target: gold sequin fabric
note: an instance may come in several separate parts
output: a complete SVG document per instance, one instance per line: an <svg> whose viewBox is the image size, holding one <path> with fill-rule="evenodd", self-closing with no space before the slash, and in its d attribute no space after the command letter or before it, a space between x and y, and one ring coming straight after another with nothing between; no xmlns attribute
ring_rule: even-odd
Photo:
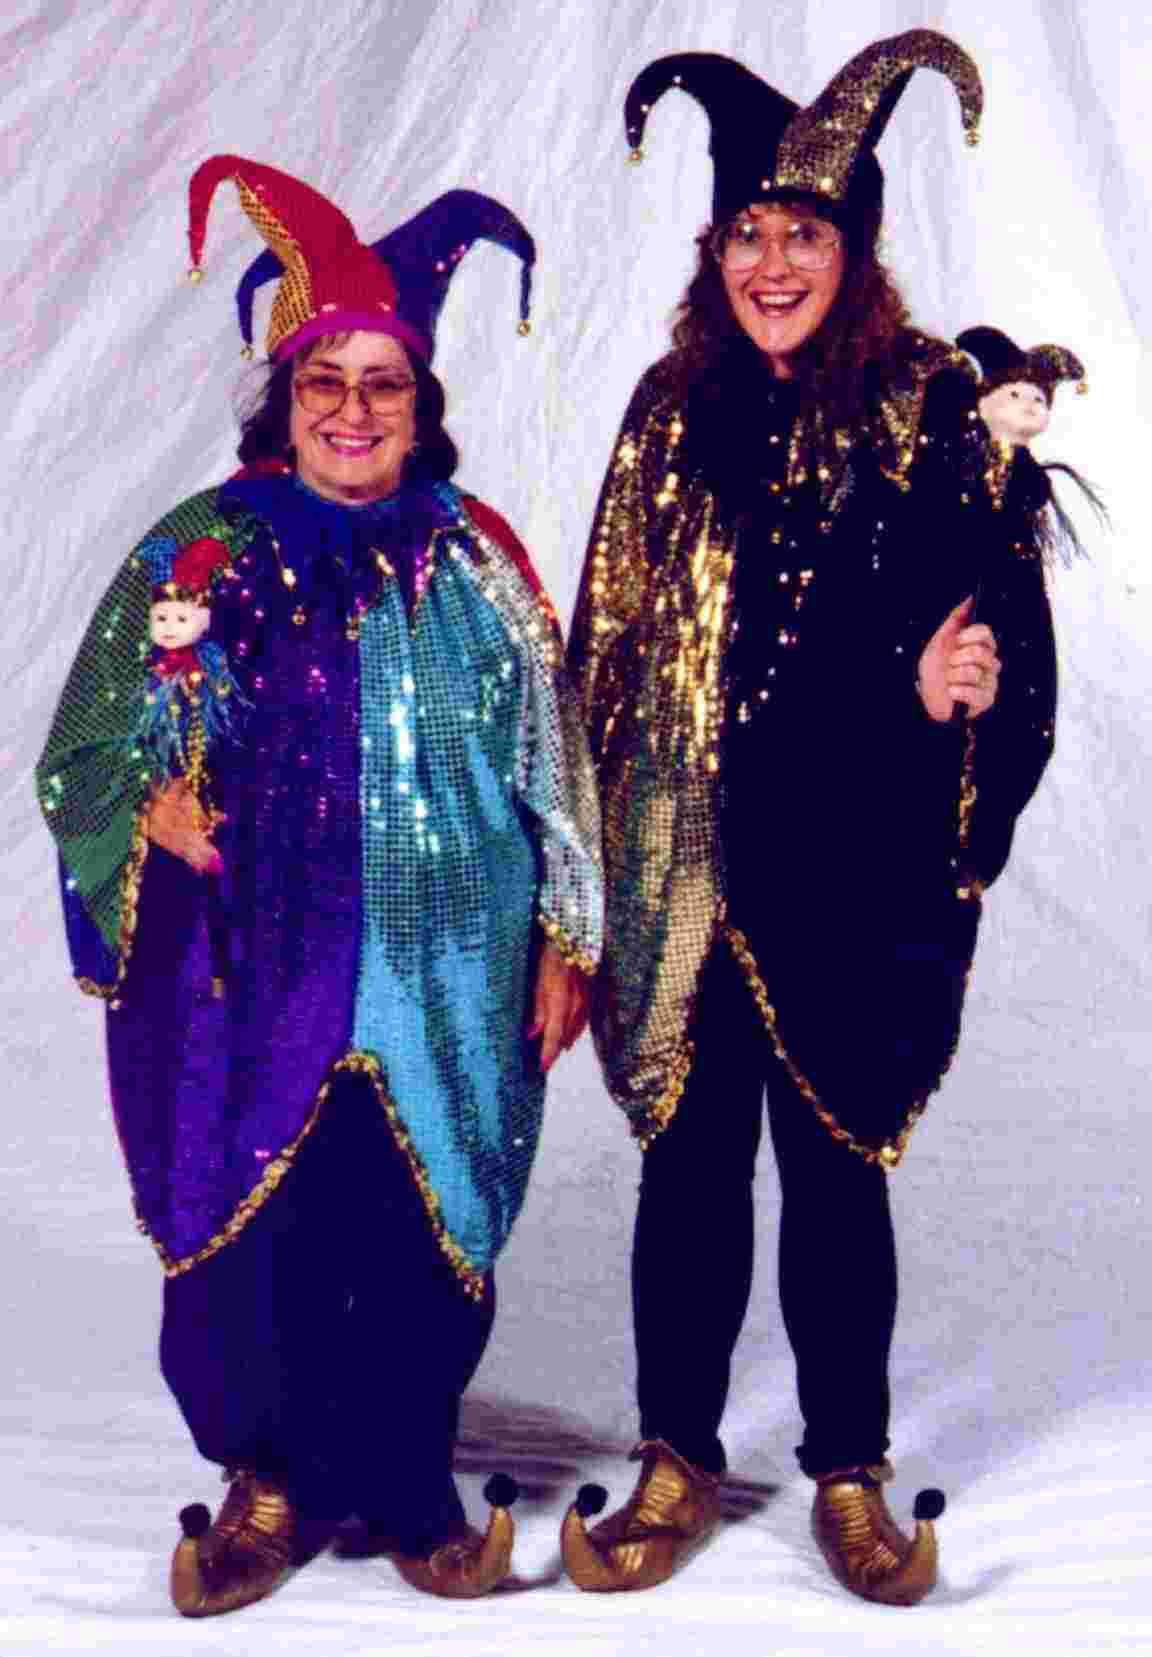
<svg viewBox="0 0 1152 1657"><path fill-rule="evenodd" d="M893 362L886 382L858 430L825 423L818 409L805 410L800 417L789 448L788 485L799 489L814 475L826 510L834 513L845 497L851 452L862 443L867 444L885 476L904 492L909 488L909 474L916 459L927 389L936 376L951 369L976 383L969 358L957 348L918 331L909 331L904 337L903 348Z"/></svg>
<svg viewBox="0 0 1152 1657"><path fill-rule="evenodd" d="M973 60L953 40L932 30L914 30L876 42L854 57L832 80L817 99L793 117L779 141L772 188L810 192L836 204L845 198L858 157L876 145L911 74L918 68L930 68L948 77L956 87L964 128L970 143L976 143L983 103L981 80Z"/></svg>
<svg viewBox="0 0 1152 1657"><path fill-rule="evenodd" d="M1026 353L1025 358L1029 378L1050 391L1061 381L1072 380L1084 383L1086 372L1083 362L1077 355L1068 349L1054 344L1044 344L1032 348Z"/></svg>
<svg viewBox="0 0 1152 1657"><path fill-rule="evenodd" d="M985 324L963 330L956 338L956 344L979 363L985 391L1020 381L1041 387L1051 402L1056 386L1063 381L1076 381L1081 392L1087 390L1085 366L1079 357L1067 347L1046 343L1024 350L1000 329Z"/></svg>
<svg viewBox="0 0 1152 1657"><path fill-rule="evenodd" d="M237 176L235 180L242 208L284 266L284 273L277 287L269 319L266 346L268 356L273 357L280 343L313 318L316 312L308 267L299 244L258 193Z"/></svg>
<svg viewBox="0 0 1152 1657"><path fill-rule="evenodd" d="M697 978L723 907L723 884L715 829L723 700L722 663L727 632L733 536L714 525L711 500L697 489L682 495L676 455L682 425L675 406L642 390L633 403L611 462L593 532L573 635L571 661L583 698L600 785L606 880L606 933L615 943L597 981L594 1033L611 1089L643 1133L669 1121L689 1068L684 1029Z"/></svg>
<svg viewBox="0 0 1152 1657"><path fill-rule="evenodd" d="M1003 868L1015 821L1051 754L1055 662L1043 574L1027 513L989 498L989 444L975 408L975 387L951 347L911 332L866 423L830 437L839 469L824 477L800 396L760 380L723 382L720 399L675 390L668 363L644 378L627 412L596 513L570 649L601 784L606 884L606 945L592 1027L610 1089L645 1144L672 1119L692 1062L691 1023L699 972L711 949L734 946L775 1051L805 1102L844 1145L890 1167L953 1055L982 890ZM982 582L1006 664L1000 705L969 731L930 722L915 690L920 653L951 608ZM731 492L723 476L736 447L748 486ZM905 1012L922 995L924 1018ZM757 407L755 428L738 412Z"/></svg>

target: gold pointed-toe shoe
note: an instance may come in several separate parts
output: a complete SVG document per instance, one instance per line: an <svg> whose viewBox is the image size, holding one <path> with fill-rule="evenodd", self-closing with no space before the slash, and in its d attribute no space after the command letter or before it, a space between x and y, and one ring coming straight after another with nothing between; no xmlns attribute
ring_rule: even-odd
<svg viewBox="0 0 1152 1657"><path fill-rule="evenodd" d="M480 1597L490 1592L509 1575L514 1535L514 1522L509 1510L519 1494L515 1481L502 1473L491 1477L485 1487L485 1497L491 1508L486 1534L482 1534L470 1525L461 1535L445 1540L427 1554L415 1555L392 1551L390 1557L404 1580L417 1589L441 1597L459 1599Z"/></svg>
<svg viewBox="0 0 1152 1657"><path fill-rule="evenodd" d="M899 1529L887 1508L881 1486L892 1478L892 1467L886 1462L877 1465L842 1468L818 1475L812 1514L812 1532L833 1575L850 1591L872 1602L904 1606L916 1605L934 1586L937 1579L937 1546L933 1522L944 1511L945 1499L938 1490L923 1490L917 1496L914 1508L916 1528L911 1540Z"/></svg>
<svg viewBox="0 0 1152 1657"><path fill-rule="evenodd" d="M651 1588L668 1579L688 1555L704 1544L719 1521L719 1478L686 1461L662 1439L640 1441L629 1458L643 1463L635 1492L624 1506L588 1531L584 1521L602 1508L606 1497L600 1486L584 1486L566 1514L561 1533L562 1554L568 1575L581 1589L599 1593Z"/></svg>
<svg viewBox="0 0 1152 1657"><path fill-rule="evenodd" d="M200 1618L227 1613L271 1594L292 1571L296 1514L282 1487L247 1470L228 1470L229 1491L214 1522L202 1503L184 1509L179 1517L184 1534L173 1555L170 1577L171 1596L174 1607L185 1617Z"/></svg>

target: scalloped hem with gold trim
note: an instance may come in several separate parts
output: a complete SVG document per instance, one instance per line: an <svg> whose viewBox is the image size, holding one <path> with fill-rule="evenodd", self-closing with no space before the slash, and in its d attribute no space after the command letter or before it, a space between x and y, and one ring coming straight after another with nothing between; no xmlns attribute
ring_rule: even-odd
<svg viewBox="0 0 1152 1657"><path fill-rule="evenodd" d="M834 1139L869 1162L890 1170L898 1166L904 1155L913 1129L926 1108L931 1093L939 1084L954 1056L951 1052L936 1082L914 1101L899 1132L879 1146L871 1146L861 1141L840 1123L833 1113L824 1105L812 1084L787 1051L778 1031L775 1008L772 1004L746 935L734 926L725 927L725 936L750 988L776 1056L784 1066L797 1091L811 1105L817 1118Z"/></svg>
<svg viewBox="0 0 1152 1657"><path fill-rule="evenodd" d="M394 1099L385 1084L383 1066L373 1054L352 1049L334 1067L335 1071L345 1070L367 1075L371 1081L422 1198L436 1241L466 1293L475 1300L483 1299L490 1272L476 1267L448 1231L443 1218L439 1199Z"/></svg>
<svg viewBox="0 0 1152 1657"><path fill-rule="evenodd" d="M437 1195L395 1103L384 1082L383 1066L373 1054L351 1049L333 1065L317 1093L315 1104L299 1134L268 1163L259 1182L239 1204L219 1231L201 1248L185 1256L173 1256L138 1217L138 1227L157 1251L167 1277L180 1276L224 1249L242 1232L285 1178L300 1148L315 1125L331 1088L332 1077L343 1071L368 1076L419 1192L437 1243L465 1292L474 1300L482 1300L490 1274L475 1267L444 1225Z"/></svg>
<svg viewBox="0 0 1152 1657"><path fill-rule="evenodd" d="M637 1112L624 1102L623 1107L629 1115L631 1132L643 1151L647 1150L653 1142L673 1121L691 1070L695 1049L693 1041L685 1040L669 1066L664 1091L654 1103Z"/></svg>

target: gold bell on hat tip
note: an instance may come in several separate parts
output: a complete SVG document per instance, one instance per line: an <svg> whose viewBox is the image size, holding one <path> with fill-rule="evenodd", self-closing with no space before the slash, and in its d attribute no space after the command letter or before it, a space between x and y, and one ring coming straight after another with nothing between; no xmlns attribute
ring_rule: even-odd
<svg viewBox="0 0 1152 1657"><path fill-rule="evenodd" d="M979 131L975 129L971 129L966 134L966 142L968 146L974 148L979 146L980 142L980 136Z"/></svg>
<svg viewBox="0 0 1152 1657"><path fill-rule="evenodd" d="M629 161L633 164L638 164L642 162L644 158L644 152L643 147L638 145L631 150L629 154Z"/></svg>
<svg viewBox="0 0 1152 1657"><path fill-rule="evenodd" d="M193 266L188 270L186 274L188 282L192 284L197 284L203 280L203 272L201 268L197 266Z"/></svg>
<svg viewBox="0 0 1152 1657"><path fill-rule="evenodd" d="M1089 385L1086 379L1081 379L1076 386L1076 393L1079 395L1086 395L1089 390Z"/></svg>
<svg viewBox="0 0 1152 1657"><path fill-rule="evenodd" d="M253 361L255 357L255 352L252 344L246 344L242 347L241 354L242 359L249 362Z"/></svg>
<svg viewBox="0 0 1152 1657"><path fill-rule="evenodd" d="M528 336L531 332L531 322L527 319L522 319L517 326L517 331L520 336Z"/></svg>

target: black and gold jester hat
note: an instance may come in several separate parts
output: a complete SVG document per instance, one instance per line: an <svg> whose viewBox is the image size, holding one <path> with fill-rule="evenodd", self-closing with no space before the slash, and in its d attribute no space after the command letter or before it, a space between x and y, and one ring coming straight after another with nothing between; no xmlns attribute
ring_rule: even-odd
<svg viewBox="0 0 1152 1657"><path fill-rule="evenodd" d="M955 86L968 143L976 144L983 105L982 84L973 59L951 39L932 30L916 29L872 43L849 61L811 105L801 108L735 60L719 54L692 52L669 55L654 61L635 78L625 100L625 128L634 159L640 159L646 121L652 105L673 86L692 95L709 115L714 176L712 223L725 223L753 202L800 195L817 199L826 215L870 241L878 231L882 214L883 176L874 149L915 69L932 69L948 77Z"/></svg>
<svg viewBox="0 0 1152 1657"><path fill-rule="evenodd" d="M1005 384L1023 382L1038 386L1051 404L1057 384L1073 380L1081 392L1087 389L1084 364L1072 351L1060 345L1044 344L1024 350L1002 331L990 326L978 326L964 331L956 337L956 345L975 358L981 369L984 392L989 392Z"/></svg>

